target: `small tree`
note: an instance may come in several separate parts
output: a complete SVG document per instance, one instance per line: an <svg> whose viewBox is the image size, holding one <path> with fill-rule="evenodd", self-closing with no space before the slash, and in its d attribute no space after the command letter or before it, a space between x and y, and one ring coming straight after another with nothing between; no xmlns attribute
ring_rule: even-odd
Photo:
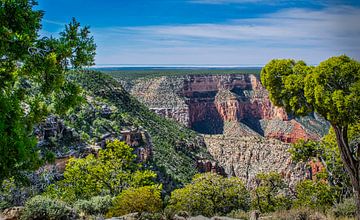
<svg viewBox="0 0 360 220"><path fill-rule="evenodd" d="M77 159L75 158L70 159L66 167L64 174L64 179L49 187L47 190L47 194L55 197L58 197L65 201L72 203L79 199L89 199L94 196L107 195L116 196L124 190L130 187L137 187L141 186L152 185L156 175L153 171L145 170L140 170L141 165L136 163L136 155L132 153L134 149L119 140L115 140L112 142L108 142L106 149L99 151L98 159L92 154L84 158Z"/></svg>
<svg viewBox="0 0 360 220"><path fill-rule="evenodd" d="M294 202L294 207L308 207L314 209L321 209L325 211L335 203L335 196L330 186L326 182L319 180L314 181L310 180L305 180L298 183L295 188L296 190L296 198Z"/></svg>
<svg viewBox="0 0 360 220"><path fill-rule="evenodd" d="M358 123L360 118L360 63L344 55L340 56L334 57L322 62L317 67L309 67L302 61L295 62L294 60L272 60L261 70L261 80L263 84L269 92L270 98L275 105L284 107L290 113L297 115L305 115L313 111L319 114L329 121L335 132L336 139L341 158L350 177L356 200L357 205L358 219L360 219L360 151L359 143L349 143L348 134L349 125Z"/></svg>
<svg viewBox="0 0 360 220"><path fill-rule="evenodd" d="M249 208L250 199L249 194L241 180L237 177L225 178L219 175L211 173L207 173L201 174L195 176L190 184L187 184L184 188L175 190L172 192L167 209L173 212L180 211L185 211L189 212L193 215L201 214L207 216L212 216L216 214L227 214L234 210L243 210L247 211Z"/></svg>
<svg viewBox="0 0 360 220"><path fill-rule="evenodd" d="M252 207L261 211L259 212L273 212L277 210L286 209L290 208L291 204L291 200L286 196L285 191L286 185L283 180L280 174L272 172L267 174L261 173L257 174L255 181L256 187L251 191L252 199Z"/></svg>
<svg viewBox="0 0 360 220"><path fill-rule="evenodd" d="M147 186L136 188L130 188L125 190L119 195L114 199L112 209L111 207L108 213L107 212L107 217L120 216L131 213L138 212L140 213L143 212L155 213L160 211L162 208L161 190L161 186L152 185L154 186Z"/></svg>

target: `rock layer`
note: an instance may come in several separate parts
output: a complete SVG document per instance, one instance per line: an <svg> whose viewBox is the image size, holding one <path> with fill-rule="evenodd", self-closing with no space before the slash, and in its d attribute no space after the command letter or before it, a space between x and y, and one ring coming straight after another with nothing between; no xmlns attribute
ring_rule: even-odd
<svg viewBox="0 0 360 220"><path fill-rule="evenodd" d="M203 134L223 134L225 122L239 122L244 124L262 136L277 139L287 143L293 143L300 139L319 139L327 127L326 123L314 117L307 117L307 124L287 114L284 109L274 106L269 99L268 93L261 84L258 76L249 74L232 74L230 75L189 75L176 78L168 77L164 77L145 79L138 79L124 87L137 98L151 109L158 114L174 120Z"/></svg>

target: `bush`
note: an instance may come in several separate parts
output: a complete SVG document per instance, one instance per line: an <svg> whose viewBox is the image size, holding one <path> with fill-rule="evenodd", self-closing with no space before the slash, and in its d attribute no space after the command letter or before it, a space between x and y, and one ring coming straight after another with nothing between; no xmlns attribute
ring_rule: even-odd
<svg viewBox="0 0 360 220"><path fill-rule="evenodd" d="M176 212L183 211L189 212L192 215L199 215L212 216L216 214L222 215L229 213L233 210L237 209L248 210L249 208L250 199L249 194L241 180L237 177L225 178L219 175L211 173L206 173L197 175L194 177L191 184L187 184L184 188L175 190L172 192L166 212L175 214Z"/></svg>
<svg viewBox="0 0 360 220"><path fill-rule="evenodd" d="M64 173L64 179L57 182L49 186L46 191L46 194L52 197L60 199L69 203L73 203L79 200L88 200L93 197L101 195L109 195L114 196L120 194L122 190L131 187L136 187L148 185L153 185L156 175L153 171L141 169L141 164L136 164L136 156L133 152L133 149L124 142L120 142L119 140L115 140L112 142L108 142L106 148L99 150L98 157L95 157L95 155L91 154L84 158L72 158L67 162L66 169Z"/></svg>
<svg viewBox="0 0 360 220"><path fill-rule="evenodd" d="M87 215L102 215L107 213L112 204L112 198L109 196L95 196L97 197L93 197L89 200L78 200L74 205L74 207L75 209L84 213Z"/></svg>
<svg viewBox="0 0 360 220"><path fill-rule="evenodd" d="M139 220L165 220L166 218L163 214L159 213L149 213L145 212L141 214L139 218Z"/></svg>
<svg viewBox="0 0 360 220"><path fill-rule="evenodd" d="M334 204L335 199L334 196L335 196L331 188L326 182L320 181L305 180L298 183L295 188L296 189L297 197L295 201L294 202L294 206L297 207L308 207L314 209L318 209L325 210Z"/></svg>
<svg viewBox="0 0 360 220"><path fill-rule="evenodd" d="M145 187L134 188L130 188L125 190L119 195L114 199L113 204L107 215L108 217L117 216L121 216L130 213L138 212L140 213L144 212L153 213L159 212L162 208L161 192L161 186L143 186Z"/></svg>
<svg viewBox="0 0 360 220"><path fill-rule="evenodd" d="M263 173L257 174L255 179L256 187L251 191L252 197L252 208L259 210L263 213L273 212L279 210L283 210L291 208L291 201L289 197L285 194L285 190L287 187L280 174L273 172L267 174Z"/></svg>
<svg viewBox="0 0 360 220"><path fill-rule="evenodd" d="M249 220L250 213L248 212L246 212L242 210L234 210L232 211L226 216L229 217L236 219Z"/></svg>
<svg viewBox="0 0 360 220"><path fill-rule="evenodd" d="M35 196L26 202L25 207L21 216L21 219L28 220L32 220L39 219L43 220L64 219L64 220L69 219L77 219L78 215L74 210L65 203L59 200L58 200L43 196Z"/></svg>
<svg viewBox="0 0 360 220"><path fill-rule="evenodd" d="M324 215L316 211L309 208L302 208L298 209L282 210L275 212L267 214L269 215L263 216L265 219L272 220L327 220L328 218Z"/></svg>
<svg viewBox="0 0 360 220"><path fill-rule="evenodd" d="M356 211L356 206L355 199L353 198L347 198L341 203L335 204L331 211L334 216L337 217L355 217Z"/></svg>

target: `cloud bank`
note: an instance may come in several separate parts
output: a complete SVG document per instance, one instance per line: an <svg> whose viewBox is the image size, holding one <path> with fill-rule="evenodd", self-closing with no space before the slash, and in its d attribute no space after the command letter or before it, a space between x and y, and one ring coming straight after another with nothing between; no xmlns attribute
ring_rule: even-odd
<svg viewBox="0 0 360 220"><path fill-rule="evenodd" d="M274 58L289 58L302 59L311 64L315 64L331 56L342 54L346 54L360 60L360 12L360 8L345 6L324 8L316 10L312 9L292 8L255 18L232 20L220 24L204 23L200 24L178 25L141 26L135 27L114 27L93 29L98 46L98 53L97 64L113 64L117 63L130 64L246 64L262 65ZM267 0L195 0L197 1L218 3L233 2L255 2Z"/></svg>

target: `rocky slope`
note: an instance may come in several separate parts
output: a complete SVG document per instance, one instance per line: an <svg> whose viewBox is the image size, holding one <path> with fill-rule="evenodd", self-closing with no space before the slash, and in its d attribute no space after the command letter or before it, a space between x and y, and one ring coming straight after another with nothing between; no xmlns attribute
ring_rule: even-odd
<svg viewBox="0 0 360 220"><path fill-rule="evenodd" d="M108 137L116 138L117 136L122 137L124 133L136 130L145 130L151 141L151 156L149 150L145 146L139 156L150 157L148 165L159 172L164 183L179 184L186 182L197 172L197 167L198 161L212 160L206 148L203 138L194 132L177 123L159 116L150 110L127 92L117 81L110 77L99 72L88 71L81 73L73 74L71 79L76 81L81 85L85 92L86 102L81 108L77 109L66 120L69 126L85 134L91 143L97 143L101 142ZM139 138L139 142L144 139Z"/></svg>

